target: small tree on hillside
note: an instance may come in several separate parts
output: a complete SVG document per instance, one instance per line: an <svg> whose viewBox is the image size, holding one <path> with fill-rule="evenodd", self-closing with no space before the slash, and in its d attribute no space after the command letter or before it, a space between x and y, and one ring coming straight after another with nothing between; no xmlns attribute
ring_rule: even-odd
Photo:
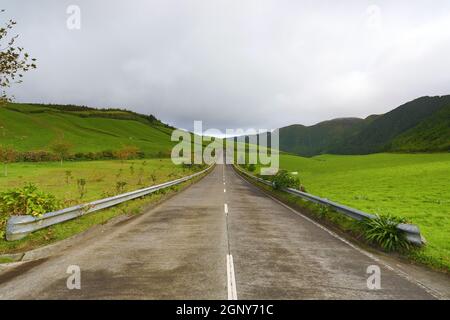
<svg viewBox="0 0 450 320"><path fill-rule="evenodd" d="M18 35L8 35L16 24L15 20L8 20L0 26L0 105L9 100L5 90L10 87L12 83L20 83L23 76L23 73L36 68L35 59L31 59L28 53L24 52L24 48L15 46ZM4 10L0 10L0 15L3 14Z"/></svg>
<svg viewBox="0 0 450 320"><path fill-rule="evenodd" d="M133 158L135 158L138 154L140 149L135 146L125 146L121 148L121 149L114 152L114 156L118 159L121 160L122 163L126 160Z"/></svg>
<svg viewBox="0 0 450 320"><path fill-rule="evenodd" d="M61 167L63 164L63 160L68 158L67 157L69 156L72 145L68 142L61 140L60 140L53 142L50 146L50 148L60 161Z"/></svg>
<svg viewBox="0 0 450 320"><path fill-rule="evenodd" d="M10 163L15 161L17 156L17 154L15 150L9 147L3 146L0 145L0 160L4 165L4 176L7 177L8 173L8 169L7 165Z"/></svg>

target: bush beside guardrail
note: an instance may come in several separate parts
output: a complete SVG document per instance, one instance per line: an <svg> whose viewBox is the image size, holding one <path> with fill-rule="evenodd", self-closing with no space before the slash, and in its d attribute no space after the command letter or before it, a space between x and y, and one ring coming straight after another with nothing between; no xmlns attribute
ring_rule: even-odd
<svg viewBox="0 0 450 320"><path fill-rule="evenodd" d="M364 219L375 219L376 216L335 202L304 192L291 188L284 188L281 190L294 195L300 197L308 201L327 206L335 210L336 211L356 220L361 221ZM424 240L420 233L418 226L411 224L401 223L397 225L397 229L404 233L408 242L409 242L417 246L422 246L424 244ZM246 176L250 177L252 179L269 186L273 186L272 182L263 179L255 176L249 173L234 165L235 169Z"/></svg>
<svg viewBox="0 0 450 320"><path fill-rule="evenodd" d="M210 170L214 166L211 166L206 169L192 175L158 185L149 187L115 196L60 210L54 212L46 213L41 216L35 217L30 215L18 216L12 216L8 219L6 227L6 239L9 241L19 240L25 237L30 233L56 224L71 220L89 213L117 205L118 204L134 199L139 198L159 190L173 186L189 180Z"/></svg>

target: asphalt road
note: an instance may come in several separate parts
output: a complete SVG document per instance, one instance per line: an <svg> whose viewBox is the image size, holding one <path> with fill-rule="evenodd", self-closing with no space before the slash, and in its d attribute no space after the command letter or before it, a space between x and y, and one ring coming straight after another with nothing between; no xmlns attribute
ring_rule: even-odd
<svg viewBox="0 0 450 320"><path fill-rule="evenodd" d="M425 288L409 277L388 266L382 261L339 237L267 196L237 175L232 168L218 165L208 176L160 205L140 216L111 226L104 232L93 239L86 240L49 258L19 264L0 273L0 299L433 299L432 295ZM72 265L79 266L81 289L68 290L67 285L67 268ZM381 289L369 289L367 267L376 265L380 268Z"/></svg>

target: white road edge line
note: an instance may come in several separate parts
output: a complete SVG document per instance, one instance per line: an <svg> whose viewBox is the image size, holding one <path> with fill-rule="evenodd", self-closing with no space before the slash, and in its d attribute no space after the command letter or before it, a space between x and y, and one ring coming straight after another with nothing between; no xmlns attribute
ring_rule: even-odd
<svg viewBox="0 0 450 320"><path fill-rule="evenodd" d="M435 298L438 299L444 299L441 294L441 293L428 287L420 282L414 279L407 273L401 270L394 268L385 262L366 251L358 247L340 236L334 232L330 230L306 216L275 198L263 191L258 188L258 190L273 200L289 210L295 214L301 217L320 228L328 233L332 236L343 242L357 251L373 260L378 263L384 266L384 267L402 277L408 281L413 283L420 287ZM255 186L235 172L240 178L250 185L256 188Z"/></svg>
<svg viewBox="0 0 450 320"><path fill-rule="evenodd" d="M235 276L234 269L233 256L229 254L227 254L227 278L228 296L228 300L237 300L237 294Z"/></svg>

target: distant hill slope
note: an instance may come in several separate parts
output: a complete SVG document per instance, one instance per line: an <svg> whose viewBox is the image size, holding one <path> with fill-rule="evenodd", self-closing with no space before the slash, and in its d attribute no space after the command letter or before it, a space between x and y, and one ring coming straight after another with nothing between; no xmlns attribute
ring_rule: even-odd
<svg viewBox="0 0 450 320"><path fill-rule="evenodd" d="M0 108L0 144L13 146L17 151L49 150L49 146L54 140L62 138L73 145L73 152L96 152L108 150L116 150L124 146L132 145L137 147L148 156L154 156L162 154L168 155L174 143L170 141L170 136L173 129L151 116L142 115L129 111L114 109L95 109L86 107L70 106L15 104L8 104Z"/></svg>
<svg viewBox="0 0 450 320"><path fill-rule="evenodd" d="M294 125L283 128L280 131L280 149L307 156L310 156L326 152L328 151L343 140L350 137L363 127L365 123L365 120L357 118L343 118L322 122L316 125L308 127L301 125Z"/></svg>
<svg viewBox="0 0 450 320"><path fill-rule="evenodd" d="M289 126L280 129L280 150L307 156L327 153L336 154L365 154L386 151L418 152L423 151L449 151L450 140L449 119L450 95L440 97L422 97L407 103L385 114L377 116L371 116L365 119L353 118L329 120L310 127L298 125Z"/></svg>
<svg viewBox="0 0 450 320"><path fill-rule="evenodd" d="M449 104L439 110L418 124L418 125L398 136L394 139L388 148L394 151L417 152L440 151L450 151L450 104Z"/></svg>

